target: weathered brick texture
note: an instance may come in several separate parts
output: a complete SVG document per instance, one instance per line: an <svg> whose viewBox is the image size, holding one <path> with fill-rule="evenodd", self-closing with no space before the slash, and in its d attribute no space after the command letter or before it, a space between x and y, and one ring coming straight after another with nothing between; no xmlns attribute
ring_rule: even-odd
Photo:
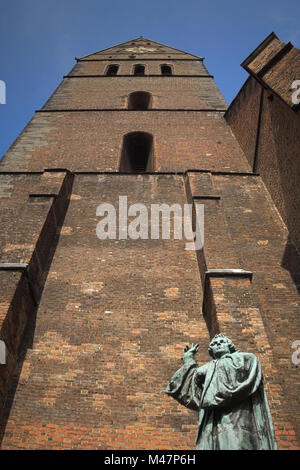
<svg viewBox="0 0 300 470"><path fill-rule="evenodd" d="M300 253L300 191L299 187L300 171L299 151L300 145L300 117L291 102L293 89L291 87L293 80L300 76L300 51L294 47L273 64L263 76L248 79L244 86L226 112L226 118L251 165L261 176L275 204L289 231L291 241ZM263 52L259 56L263 65L267 65ZM248 67L252 67L252 61Z"/></svg>
<svg viewBox="0 0 300 470"><path fill-rule="evenodd" d="M155 60L146 61L145 75L156 75L161 76L161 70L160 65L165 63L171 66L173 75L209 75L205 66L202 61L192 60L188 61L184 60L164 60L157 59ZM96 61L78 61L70 73L70 75L105 75L108 66L113 62L111 60L104 59ZM118 61L117 59L112 63L119 65L118 75L132 75L134 66L141 62L139 61L126 60ZM141 60L143 64L144 60Z"/></svg>
<svg viewBox="0 0 300 470"><path fill-rule="evenodd" d="M152 109L226 109L226 103L217 88L213 79L204 77L165 77L160 77L109 77L83 77L65 78L62 84L56 92L46 104L44 110L85 109L128 109L128 97L130 93L137 91L145 91L150 93L152 98ZM117 81L117 91L116 88L116 79Z"/></svg>
<svg viewBox="0 0 300 470"><path fill-rule="evenodd" d="M256 81L253 77L249 77L229 107L225 115L226 120L230 125L250 164L253 170L255 160L256 146L259 124L259 115L262 90L260 83ZM243 115L241 119L241 111Z"/></svg>
<svg viewBox="0 0 300 470"><path fill-rule="evenodd" d="M267 89L271 89L287 104L293 108L297 108L297 104L293 103L292 94L294 89L293 84L294 80L299 80L300 72L300 50L293 46L290 42L286 44L279 40L275 34L271 33L260 45L242 64L245 69L262 83Z"/></svg>
<svg viewBox="0 0 300 470"><path fill-rule="evenodd" d="M291 362L292 344L299 332L299 307L300 261L291 239L299 233L294 196L298 197L296 156L298 124L296 113L276 95L270 102L267 91L260 114L261 83L250 77L224 117L217 109L226 105L211 77L184 77L188 75L209 75L201 59L145 39L139 39L81 58L70 73L81 78L66 78L21 134L0 163L0 333L7 345L7 366L0 365L0 401L5 402L0 421L2 449L190 449L194 447L198 415L182 407L163 393L172 373L179 367L184 345L199 341L198 364L209 361L207 349L210 336L220 331L230 336L239 349L257 354L263 366L265 384L280 449L299 449L299 368ZM151 204L205 204L205 237L203 249L196 252L185 250L185 240L113 239L99 240L96 234L98 204L110 203L118 208L119 196L128 196L128 204L143 203L149 210ZM137 130L153 134L153 170L151 174L120 174L119 169L124 135ZM128 93L142 90L153 94L153 111L126 111ZM273 36L255 64L255 73L283 47ZM146 77L121 77L131 74L134 63L146 64ZM213 269L244 269L247 274L211 276ZM120 64L117 77L85 77L104 74L109 63ZM160 77L160 63L172 64L174 77ZM28 267L20 271L4 270L4 263L27 263ZM254 162L262 177L252 174ZM260 124L260 140L256 135Z"/></svg>
<svg viewBox="0 0 300 470"><path fill-rule="evenodd" d="M82 111L82 112L37 113L16 143L9 150L1 163L1 170L42 170L46 168L65 166L71 170L82 171L119 171L123 137L127 132L142 131L152 133L154 140L154 171L183 171L190 168L206 168L229 171L250 171L250 167L230 128L220 113L212 112L155 112L141 111L119 112L115 111L97 112Z"/></svg>
<svg viewBox="0 0 300 470"><path fill-rule="evenodd" d="M99 220L96 216L96 207L102 202L118 203L119 194L128 194L128 204L141 201L149 207L150 202L186 203L183 179L179 177L161 176L76 176L69 209L46 283L35 324L28 330L28 342L33 345L26 351L24 362L19 364L20 372L16 394L3 441L3 448L90 448L192 448L195 438L197 414L184 410L164 394L167 380L179 363L184 345L197 340L201 342L199 361L207 360L208 332L201 314L201 285L195 252L184 250L183 241L154 240L126 241L100 241L96 236L96 227Z"/></svg>
<svg viewBox="0 0 300 470"><path fill-rule="evenodd" d="M62 221L68 202L68 196L71 190L71 175L60 172L50 173L46 171L41 175L39 184L29 186L30 178L14 177L10 180L10 192L1 197L8 200L1 211L2 229L5 235L2 240L0 263L0 271L3 291L1 301L0 336L5 343L7 355L6 364L0 367L0 405L2 409L10 381L18 359L25 329L32 316L39 301L43 287L44 275L55 241L56 231ZM18 204L20 193L27 198L21 209ZM19 215L13 227L11 226L12 213ZM16 264L26 265L25 269L13 268ZM35 193L27 193L29 189L38 189ZM5 175L0 177L5 180Z"/></svg>

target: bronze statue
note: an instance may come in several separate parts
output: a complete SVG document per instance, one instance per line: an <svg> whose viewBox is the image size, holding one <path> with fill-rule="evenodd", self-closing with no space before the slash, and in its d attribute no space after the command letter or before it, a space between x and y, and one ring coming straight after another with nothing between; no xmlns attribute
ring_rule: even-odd
<svg viewBox="0 0 300 470"><path fill-rule="evenodd" d="M198 431L196 442L196 449L203 450L221 450L234 449L238 450L255 449L260 450L277 449L271 416L266 395L264 390L261 366L255 354L237 351L231 340L222 334L217 334L210 343L208 350L213 359L199 368L194 357L199 348L198 344L185 347L182 367L174 374L165 392L190 409L199 411Z"/></svg>

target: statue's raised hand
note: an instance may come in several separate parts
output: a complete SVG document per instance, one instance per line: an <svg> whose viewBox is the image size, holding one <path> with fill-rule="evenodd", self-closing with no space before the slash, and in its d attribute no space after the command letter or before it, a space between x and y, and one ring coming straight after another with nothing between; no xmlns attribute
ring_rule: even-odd
<svg viewBox="0 0 300 470"><path fill-rule="evenodd" d="M195 344L193 342L191 346L187 345L184 349L184 354L189 354L189 353L194 355L195 354L196 354L199 348L199 344Z"/></svg>

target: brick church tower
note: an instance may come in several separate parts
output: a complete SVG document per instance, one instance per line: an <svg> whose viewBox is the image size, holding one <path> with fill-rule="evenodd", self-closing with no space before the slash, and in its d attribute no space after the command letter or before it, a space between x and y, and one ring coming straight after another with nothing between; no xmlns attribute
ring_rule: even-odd
<svg viewBox="0 0 300 470"><path fill-rule="evenodd" d="M197 427L197 414L182 407L163 392L172 374L179 366L184 346L193 342L201 343L197 358L200 365L210 360L207 351L209 338L220 331L228 335L241 350L255 353L261 361L279 449L298 448L300 435L299 418L299 370L292 358L294 341L299 339L299 303L300 267L297 251L299 239L299 114L284 95L290 78L280 72L280 64L292 55L292 64L299 64L299 50L281 43L274 34L256 49L245 65L251 76L229 109L200 57L143 38L139 38L81 58L42 108L34 116L0 162L0 310L1 338L6 350L6 363L0 366L1 440L3 449L89 449L193 449ZM127 196L128 205L141 202L149 209L151 204L204 204L205 240L203 250L186 250L184 239L98 239L96 229L100 219L96 212L99 204L108 203L118 207L120 196ZM280 161L279 142L283 146L291 151Z"/></svg>

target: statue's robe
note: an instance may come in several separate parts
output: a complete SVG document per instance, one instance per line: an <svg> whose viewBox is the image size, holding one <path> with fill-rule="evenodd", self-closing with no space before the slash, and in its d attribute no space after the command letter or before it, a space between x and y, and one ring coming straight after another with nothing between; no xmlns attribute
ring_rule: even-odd
<svg viewBox="0 0 300 470"><path fill-rule="evenodd" d="M277 449L269 406L264 389L261 366L256 356L250 353L235 352L231 354L227 354L198 368L193 353L185 353L182 366L173 376L165 392L187 408L199 411L198 431L196 442L196 449L207 450L219 450L234 449L238 450L255 449L265 450L270 449Z"/></svg>

